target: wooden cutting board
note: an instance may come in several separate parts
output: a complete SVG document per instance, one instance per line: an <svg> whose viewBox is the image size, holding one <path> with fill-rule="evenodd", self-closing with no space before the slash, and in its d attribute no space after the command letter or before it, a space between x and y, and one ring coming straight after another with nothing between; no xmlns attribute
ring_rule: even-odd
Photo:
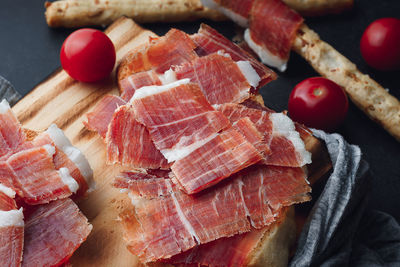
<svg viewBox="0 0 400 267"><path fill-rule="evenodd" d="M46 129L51 123L55 123L63 130L72 143L76 146L86 155L93 170L96 183L96 190L85 199L81 200L78 204L93 226L93 230L87 240L76 252L71 259L71 263L75 266L135 266L139 265L138 259L127 251L122 236L122 228L117 220L119 212L129 204L129 199L111 186L112 180L121 169L116 166L107 166L105 158L105 145L96 133L87 131L81 122L86 120L85 114L90 111L105 94L119 94L115 78L115 71L109 80L100 83L88 84L78 82L69 77L64 71L60 69L54 73L43 82L38 85L12 108L25 128L40 131ZM128 51L148 41L149 36L155 37L155 34L142 28L130 19L121 18L106 29L106 33L114 43L117 54L117 65ZM314 138L309 138L306 142L306 146L313 154L313 164L309 170L311 182L319 179L330 167L323 145Z"/></svg>

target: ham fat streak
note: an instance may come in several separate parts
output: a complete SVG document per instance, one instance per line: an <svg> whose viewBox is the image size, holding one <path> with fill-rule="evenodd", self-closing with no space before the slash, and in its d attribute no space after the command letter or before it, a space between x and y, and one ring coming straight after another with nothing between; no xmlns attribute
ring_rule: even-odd
<svg viewBox="0 0 400 267"><path fill-rule="evenodd" d="M3 100L0 104L0 211L0 266L59 266L66 262L74 252L86 238L91 230L91 226L73 201L69 197L74 194L76 198L84 195L89 191L94 189L93 172L87 160L78 148L73 146L61 130L56 125L52 125L45 131L37 135L34 140L29 140L7 102Z"/></svg>
<svg viewBox="0 0 400 267"><path fill-rule="evenodd" d="M276 78L275 73L256 60L252 56L210 27L203 24L198 33L190 36L174 28L163 37L150 39L149 43L131 52L123 61L118 74L121 97L107 95L88 115L87 128L98 132L105 142L108 164L120 164L127 170L114 179L114 186L129 194L133 204L120 214L128 249L143 262L164 261L177 264L184 263L218 266L218 260L227 259L234 266L241 266L252 248L256 245L255 240L274 223L288 206L310 200L310 187L303 167L311 161L311 154L307 151L295 124L283 113L277 113L267 108L254 104L251 99L258 89ZM236 11L249 22L252 1L207 1ZM213 258L221 248L227 248L228 244L232 244L232 250L220 259ZM235 252L235 248L244 249L243 253Z"/></svg>

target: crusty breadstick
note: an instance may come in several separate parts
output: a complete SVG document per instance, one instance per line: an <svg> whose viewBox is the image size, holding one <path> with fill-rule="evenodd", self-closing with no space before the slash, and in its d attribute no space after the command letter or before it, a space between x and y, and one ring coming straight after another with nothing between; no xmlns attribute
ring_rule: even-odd
<svg viewBox="0 0 400 267"><path fill-rule="evenodd" d="M200 0L107 0L60 0L62 1L48 2L45 3L46 11L45 13L47 24L52 27L79 27L93 25L108 25L120 17L123 16L129 17L138 22L144 23L149 22L170 22L194 20L200 18L207 18L215 20L220 20L226 18L216 11L203 7Z"/></svg>
<svg viewBox="0 0 400 267"><path fill-rule="evenodd" d="M283 0L287 5L294 9L302 15L305 16L319 16L327 14L332 14L339 13L345 10L349 9L353 6L354 0Z"/></svg>
<svg viewBox="0 0 400 267"><path fill-rule="evenodd" d="M108 25L120 17L125 16L133 19L137 22L143 23L154 22L173 22L193 20L200 18L206 18L214 20L222 20L226 17L217 11L203 7L200 0L99 0L62 0L58 1L45 3L46 11L45 13L47 24L52 27L79 27L93 25ZM337 13L353 6L353 0L284 0L285 3L303 15L323 15L329 13Z"/></svg>
<svg viewBox="0 0 400 267"><path fill-rule="evenodd" d="M353 63L328 44L320 39L316 33L303 24L298 32L292 48L309 62L317 72L323 76L332 80L344 88L354 103L372 119L380 124L393 136L400 141L400 101L390 94L379 84L367 75L361 73Z"/></svg>

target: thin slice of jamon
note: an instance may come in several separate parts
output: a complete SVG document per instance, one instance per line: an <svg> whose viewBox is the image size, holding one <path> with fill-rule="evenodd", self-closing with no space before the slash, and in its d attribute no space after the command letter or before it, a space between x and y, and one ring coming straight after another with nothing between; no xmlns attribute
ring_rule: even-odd
<svg viewBox="0 0 400 267"><path fill-rule="evenodd" d="M292 120L286 115L282 113L271 113L270 118L272 122L273 128L273 137L270 144L271 154L262 162L268 165L283 166L296 167L300 167L305 165L311 163L311 153L306 150L305 145L303 141L300 137L300 133L296 131L296 127Z"/></svg>
<svg viewBox="0 0 400 267"><path fill-rule="evenodd" d="M220 112L215 110L208 102L197 84L189 83L189 79L185 79L163 86L159 86L143 87L137 91L131 100L132 106L137 120L146 126L155 145L167 159L170 163L181 158L190 151L188 147L191 146L192 150L202 145L207 141L212 138L220 131L230 126L229 120Z"/></svg>
<svg viewBox="0 0 400 267"><path fill-rule="evenodd" d="M5 99L0 102L0 158L7 158L11 154L16 151L18 147L24 143L26 139L26 137L23 131L20 123L12 111L7 101Z"/></svg>
<svg viewBox="0 0 400 267"><path fill-rule="evenodd" d="M88 130L94 131L98 132L100 136L104 139L106 137L107 129L115 110L120 106L121 106L127 103L120 97L113 95L107 95L103 97L95 107L94 110L86 114L88 122L82 122Z"/></svg>
<svg viewBox="0 0 400 267"><path fill-rule="evenodd" d="M136 91L132 99L132 106L138 120L146 126L154 143L169 162L174 162L171 168L176 178L187 193L192 194L211 186L234 173L261 160L262 156L241 134L232 128L227 118L223 116L221 112L217 111L207 102L198 85L190 83L186 79L164 86L144 87Z"/></svg>
<svg viewBox="0 0 400 267"><path fill-rule="evenodd" d="M175 29L171 29L165 36L152 39L149 44L138 51L136 50L127 56L122 64L123 69L120 69L119 80L121 80L132 74L153 69L158 73L162 74L173 66L182 64L182 63L191 61L197 57L197 55L194 51L195 47L196 47L194 43L187 34L182 31Z"/></svg>
<svg viewBox="0 0 400 267"><path fill-rule="evenodd" d="M246 30L244 36L246 41L250 47L260 58L263 63L275 67L281 71L285 71L286 69L291 47L298 29L303 22L303 18L280 0L265 0L263 1L254 1L250 18L250 28Z"/></svg>
<svg viewBox="0 0 400 267"><path fill-rule="evenodd" d="M15 193L12 189L0 184L0 266L21 266L22 256L23 252L24 230L24 218L22 208L18 210L15 202L13 198L15 197Z"/></svg>
<svg viewBox="0 0 400 267"><path fill-rule="evenodd" d="M175 68L176 77L179 79L189 78L191 82L197 83L208 100L211 104L234 103L239 103L250 97L250 89L259 87L260 78L249 62L250 61L240 61L236 62L231 59L229 55L225 56L217 53L212 54L198 58Z"/></svg>
<svg viewBox="0 0 400 267"><path fill-rule="evenodd" d="M202 4L207 7L213 9L217 10L225 15L236 23L244 28L248 28L248 18L249 18L253 0L201 0Z"/></svg>
<svg viewBox="0 0 400 267"><path fill-rule="evenodd" d="M8 187L0 183L0 210L5 211L12 210L17 208L14 198L15 198L15 191Z"/></svg>
<svg viewBox="0 0 400 267"><path fill-rule="evenodd" d="M168 169L169 165L166 159L154 145L148 131L144 125L137 121L133 110L128 103L128 105L120 106L114 114L110 123L106 137L107 153L107 163L112 164L119 163L134 168L145 168L158 169L156 168Z"/></svg>
<svg viewBox="0 0 400 267"><path fill-rule="evenodd" d="M83 196L87 191L92 191L95 187L95 183L93 179L93 171L90 166L88 161L81 151L77 148L73 146L62 130L58 128L54 123L48 129L35 138L32 142L34 146L38 146L51 145L55 147L55 154L52 156L56 171L62 168L67 168L70 174L79 185L79 190L75 193L79 196Z"/></svg>
<svg viewBox="0 0 400 267"><path fill-rule="evenodd" d="M78 207L71 199L67 198L68 199L58 200L45 205L40 206L26 219L25 232L25 245L22 266L59 266L68 260L75 250L84 242L91 231L92 227L88 222L86 217L80 212Z"/></svg>
<svg viewBox="0 0 400 267"><path fill-rule="evenodd" d="M269 109L264 110L249 108L243 105L235 104L224 104L222 105L214 105L215 108L223 113L232 123L237 121L242 118L247 117L252 121L260 133L264 133L264 140L269 146L270 152L265 158L263 163L270 165L292 167L300 167L311 162L311 154L305 149L305 145L296 129L295 124L285 115L281 113L270 112Z"/></svg>
<svg viewBox="0 0 400 267"><path fill-rule="evenodd" d="M135 207L134 211L126 213L121 216L125 230L125 238L128 242L128 248L144 262L166 259L192 248L199 244L204 244L223 237L228 237L241 233L247 232L254 228L259 229L274 222L275 218L280 212L281 207L309 200L310 187L308 185L304 171L300 168L291 168L267 166L263 165L259 166L255 165L243 170L212 189L207 190L195 195L188 195L182 192L170 179L160 178L138 179L129 177L127 173L117 178L114 184L117 188L129 189L129 194Z"/></svg>
<svg viewBox="0 0 400 267"><path fill-rule="evenodd" d="M243 169L258 162L263 159L262 154L258 152L256 148L241 134L233 128L228 128L186 156L174 162L171 169L175 177L184 190L189 194L197 193L204 189L216 184L222 180ZM250 135L253 141L257 138L250 133L253 129L253 125L248 125L243 123L240 126L242 130Z"/></svg>
<svg viewBox="0 0 400 267"><path fill-rule="evenodd" d="M133 95L136 89L138 89L144 86L157 85L162 85L162 83L158 75L155 71L151 70L150 71L146 71L135 73L131 75L120 81L120 90L122 93L121 98L128 102Z"/></svg>
<svg viewBox="0 0 400 267"><path fill-rule="evenodd" d="M258 88L262 87L271 81L277 78L276 74L270 69L261 63L257 60L251 55L241 48L232 42L217 31L206 24L202 24L197 34L192 35L191 37L196 44L196 53L200 56L205 56L222 50L225 53L229 54L234 61L249 61L252 66L258 74L261 79Z"/></svg>
<svg viewBox="0 0 400 267"><path fill-rule="evenodd" d="M220 111L229 119L231 123L237 122L242 119L247 118L252 122L260 134L261 133L263 136L263 141L261 144L263 145L264 155L268 155L272 153L271 152L269 146L271 142L272 138L273 128L272 122L269 117L270 113L265 111L253 109L247 107L243 105L238 104L228 103L229 104L217 105L212 106Z"/></svg>
<svg viewBox="0 0 400 267"><path fill-rule="evenodd" d="M275 242L281 244L282 244L282 233L279 233L278 227L284 228L295 222L287 218L287 208L283 208L273 224L267 226L261 229L252 229L252 231L226 238L221 238L212 242L200 245L192 249L172 257L164 262L171 264L175 266L192 266L233 267L256 266L263 263L267 266L271 262L260 262L257 264L251 261L255 258L255 253L263 249L262 245L266 236L270 239L268 245L273 246ZM287 239L289 243L293 242L293 238L288 237ZM287 253L287 251L281 251L281 253Z"/></svg>
<svg viewBox="0 0 400 267"><path fill-rule="evenodd" d="M255 124L251 121L249 117L245 117L233 122L233 127L246 138L246 140L250 142L257 150L261 155L266 155L270 154L270 150L269 145L270 144L265 141L264 136L257 128Z"/></svg>
<svg viewBox="0 0 400 267"><path fill-rule="evenodd" d="M172 69L168 69L164 74L158 74L156 71L152 70L135 73L119 81L120 91L122 93L121 97L128 102L133 95L135 91L140 88L145 86L158 85L163 85L171 83L176 81L176 74Z"/></svg>
<svg viewBox="0 0 400 267"><path fill-rule="evenodd" d="M71 177L67 168L61 168L56 171L53 161L53 156L55 152L55 148L49 144L44 146L21 151L10 156L7 161L0 164L1 172L8 175L0 177L0 181L7 186L12 188L27 204L33 205L47 203L53 200L69 197L73 193L77 191L79 187L78 183Z"/></svg>

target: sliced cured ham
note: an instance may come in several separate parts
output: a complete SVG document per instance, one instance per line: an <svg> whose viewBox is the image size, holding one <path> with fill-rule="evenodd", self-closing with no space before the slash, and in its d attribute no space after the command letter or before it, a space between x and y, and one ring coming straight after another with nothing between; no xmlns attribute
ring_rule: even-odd
<svg viewBox="0 0 400 267"><path fill-rule="evenodd" d="M262 87L271 81L277 78L276 74L269 68L262 64L251 55L247 52L232 42L217 31L206 24L202 24L197 34L190 36L196 45L196 53L200 56L204 56L221 51L225 53L229 54L232 59L237 62L240 61L249 61L252 66L255 70L261 79L258 88Z"/></svg>
<svg viewBox="0 0 400 267"><path fill-rule="evenodd" d="M269 145L270 144L265 141L264 136L257 128L255 124L247 117L243 117L233 123L233 127L240 133L244 136L246 140L250 142L259 152L262 155L266 155L270 154L270 150Z"/></svg>
<svg viewBox="0 0 400 267"><path fill-rule="evenodd" d="M204 244L223 237L228 237L241 233L247 232L254 228L259 229L273 222L280 211L281 207L309 200L310 187L308 185L304 171L300 168L293 168L277 167L261 165L262 166L252 166L238 173L212 189L207 190L195 195L188 195L184 193L169 179L161 178L135 179L126 174L116 179L114 186L124 189L129 189L129 195L135 208L135 214L127 213L121 215L125 231L125 238L128 242L128 248L144 262L166 259L192 248L199 244Z"/></svg>
<svg viewBox="0 0 400 267"><path fill-rule="evenodd" d="M86 128L92 131L96 131L104 139L106 135L108 128L109 123L110 123L115 110L120 106L121 106L127 103L121 98L117 96L111 95L107 95L103 97L95 107L94 110L86 114L87 118L87 122L83 122Z"/></svg>
<svg viewBox="0 0 400 267"><path fill-rule="evenodd" d="M12 189L0 184L0 266L21 266L22 257L23 251L24 229L24 218L22 208L18 210L16 204L14 200L15 193Z"/></svg>
<svg viewBox="0 0 400 267"><path fill-rule="evenodd" d="M79 187L78 183L71 177L67 168L61 168L56 171L53 161L53 156L55 152L55 148L49 144L45 146L24 150L14 154L5 162L0 162L0 172L7 175L0 177L0 182L10 187L28 204L33 205L47 203L53 200L69 197L73 193L77 191Z"/></svg>
<svg viewBox="0 0 400 267"><path fill-rule="evenodd" d="M191 61L197 57L197 55L194 51L195 47L194 43L186 33L176 29L171 29L165 36L158 38L152 39L150 43L139 51L135 51L128 56L122 64L123 68L120 69L119 78L121 80L134 73L150 70L155 70L157 73L162 74L173 66L182 64L182 63Z"/></svg>
<svg viewBox="0 0 400 267"><path fill-rule="evenodd" d="M271 246L275 245L282 249L279 253L287 254L289 249L285 243L292 243L294 238L292 234L286 234L284 229L293 225L292 219L287 217L292 217L292 213L286 208L280 210L281 211L275 222L261 229L252 229L252 231L226 238L221 238L206 244L202 244L192 249L172 257L164 262L178 266L203 266L224 267L229 266L233 267L258 266L273 266L283 264L279 259L273 260L274 256L270 259L265 258L266 255L264 250ZM265 241L266 237L268 240L267 244ZM260 257L259 253L264 255ZM257 262L253 261L258 258Z"/></svg>
<svg viewBox="0 0 400 267"><path fill-rule="evenodd" d="M248 28L248 18L249 18L253 0L201 0L203 5L209 8L214 9L219 11L239 25L244 28Z"/></svg>
<svg viewBox="0 0 400 267"><path fill-rule="evenodd" d="M171 168L176 179L186 192L190 194L196 193L217 183L235 173L245 168L258 162L263 159L262 155L255 148L245 137L233 128L229 128L216 136L186 156L174 162ZM242 127L246 127L245 131L251 131L247 129L247 124Z"/></svg>
<svg viewBox="0 0 400 267"><path fill-rule="evenodd" d="M295 124L287 116L282 113L271 112L267 109L265 110L249 108L243 105L233 104L225 104L221 105L213 105L216 109L221 111L231 122L235 122L242 118L247 117L253 122L259 132L264 134L264 140L269 146L270 152L263 162L268 165L292 167L300 167L311 162L311 154L306 149L304 143L300 137L300 135L296 130Z"/></svg>
<svg viewBox="0 0 400 267"><path fill-rule="evenodd" d="M67 261L76 249L84 242L91 231L92 227L88 222L86 217L80 212L78 207L70 198L54 201L46 205L41 205L26 219L25 230L25 239L24 254L22 266L58 266Z"/></svg>
<svg viewBox="0 0 400 267"><path fill-rule="evenodd" d="M258 0L253 3L250 19L250 28L246 29L244 37L246 42L259 57L263 63L276 68L281 71L285 71L286 69L291 47L298 29L303 22L303 18L293 10L288 7L280 0Z"/></svg>
<svg viewBox="0 0 400 267"><path fill-rule="evenodd" d="M93 171L90 166L88 161L80 150L72 145L61 129L60 129L53 123L48 129L35 138L33 142L34 146L38 146L51 145L55 147L55 154L52 156L56 171L62 168L67 168L71 177L73 177L79 186L79 190L75 193L80 196L84 195L88 191L93 191L95 187L95 183L93 179Z"/></svg>
<svg viewBox="0 0 400 267"><path fill-rule="evenodd" d="M163 86L144 87L136 91L131 101L137 120L146 126L155 145L167 159L170 162L183 157L182 155L186 150L179 153L178 149L184 148L191 145L198 147L202 145L206 139L214 135L220 131L230 126L229 120L211 106L206 99L197 84L189 83L189 79L185 79Z"/></svg>
<svg viewBox="0 0 400 267"><path fill-rule="evenodd" d="M176 77L179 79L189 78L191 82L197 83L208 100L211 104L234 103L239 103L250 97L250 89L259 87L260 78L249 62L250 61L242 61L234 62L229 55L225 56L217 53L212 54L199 58L175 68Z"/></svg>
<svg viewBox="0 0 400 267"><path fill-rule="evenodd" d="M214 105L215 108L220 111L229 119L231 123L238 123L241 119L248 118L252 122L260 134L262 133L262 141L264 141L259 145L263 145L264 155L272 154L271 153L269 146L271 142L272 138L273 128L272 122L269 117L270 113L265 111L248 108L243 105L228 103L229 104L218 105Z"/></svg>
<svg viewBox="0 0 400 267"><path fill-rule="evenodd" d="M271 113L270 118L272 122L273 128L273 137L270 144L271 154L265 159L264 163L268 165L284 166L295 167L300 167L305 165L311 163L311 153L306 150L305 145L300 136L299 132L296 131L296 127L292 120L286 115L282 113Z"/></svg>
<svg viewBox="0 0 400 267"><path fill-rule="evenodd" d="M17 150L19 146L20 146L26 141L26 137L18 120L12 111L7 101L5 99L0 102L0 158L7 158L11 154Z"/></svg>
<svg viewBox="0 0 400 267"><path fill-rule="evenodd" d="M187 193L192 194L200 191L215 184L234 173L261 160L262 156L239 132L230 127L229 121L222 114L211 107L200 90L199 86L180 79L180 83L184 82L187 84L172 84L165 86L143 87L136 92L132 99L132 106L138 120L144 124L149 130L150 135L156 146L169 162L174 162L171 167L176 179Z"/></svg>
<svg viewBox="0 0 400 267"><path fill-rule="evenodd" d="M145 168L158 169L156 168L168 169L169 165L166 159L154 145L148 131L144 125L137 121L133 109L128 105L123 105L114 114L110 123L106 137L107 153L107 160L109 164L119 163L134 168Z"/></svg>
<svg viewBox="0 0 400 267"><path fill-rule="evenodd" d="M171 83L176 81L176 77L175 73L172 69L168 69L164 74L159 74L155 72L157 71L152 70L135 73L125 78L119 82L120 86L120 90L122 93L121 97L128 102L134 94L135 90L145 86L157 85L161 85Z"/></svg>

